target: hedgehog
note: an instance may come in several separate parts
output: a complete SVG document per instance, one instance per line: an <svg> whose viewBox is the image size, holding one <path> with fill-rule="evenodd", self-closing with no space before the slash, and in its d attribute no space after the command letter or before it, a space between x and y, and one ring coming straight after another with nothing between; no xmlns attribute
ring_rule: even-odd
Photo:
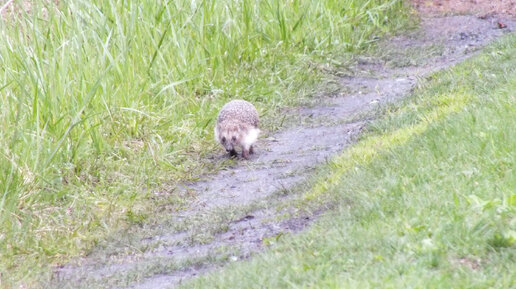
<svg viewBox="0 0 516 289"><path fill-rule="evenodd" d="M245 159L249 159L249 154L254 154L253 145L256 141L260 132L258 127L259 123L259 117L256 108L249 102L242 100L232 100L224 105L218 114L217 123L215 127L215 138L226 150L232 157L237 155L235 148L239 145L242 149L242 157Z"/></svg>

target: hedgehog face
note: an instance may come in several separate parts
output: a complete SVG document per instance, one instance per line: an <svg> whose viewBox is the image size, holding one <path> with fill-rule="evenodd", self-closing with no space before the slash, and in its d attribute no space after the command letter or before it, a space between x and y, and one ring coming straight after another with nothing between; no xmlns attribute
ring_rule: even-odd
<svg viewBox="0 0 516 289"><path fill-rule="evenodd" d="M236 148L234 147L240 144L240 136L238 131L236 130L226 130L228 131L223 131L222 136L221 134L220 142L228 152L232 151Z"/></svg>

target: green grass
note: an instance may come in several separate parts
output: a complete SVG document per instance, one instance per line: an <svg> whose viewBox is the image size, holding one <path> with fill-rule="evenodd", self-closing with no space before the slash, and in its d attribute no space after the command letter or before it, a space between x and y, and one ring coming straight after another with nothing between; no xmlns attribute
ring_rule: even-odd
<svg viewBox="0 0 516 289"><path fill-rule="evenodd" d="M21 10L22 1L15 1L16 15L5 15L0 21L0 127L0 269L3 286L20 280L30 284L31 274L83 252L110 233L125 225L142 223L155 208L154 191L171 191L177 182L194 179L204 172L216 169L221 164L205 161L205 157L218 149L212 138L213 121L219 107L229 99L244 98L255 103L260 111L266 128L274 127L275 111L279 107L296 103L311 94L323 74L316 64L329 62L333 55L351 53L368 46L376 36L400 27L406 19L406 11L401 0L289 1L214 1L79 1L60 1L57 6L51 1L34 1L29 12Z"/></svg>
<svg viewBox="0 0 516 289"><path fill-rule="evenodd" d="M516 282L516 145L516 94L516 36L512 35L490 47L474 59L446 71L436 74L404 103L387 109L383 118L375 122L358 143L335 158L327 168L321 171L312 188L303 198L308 202L333 202L336 207L319 220L307 231L294 236L283 236L275 246L249 261L231 265L224 270L193 281L182 288L501 288L516 288Z"/></svg>

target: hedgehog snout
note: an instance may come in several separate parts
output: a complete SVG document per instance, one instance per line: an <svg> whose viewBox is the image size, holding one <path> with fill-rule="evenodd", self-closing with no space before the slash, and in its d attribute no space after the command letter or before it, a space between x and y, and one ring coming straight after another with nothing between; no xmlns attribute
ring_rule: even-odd
<svg viewBox="0 0 516 289"><path fill-rule="evenodd" d="M227 152L229 152L233 150L233 144L229 141L227 140L225 136L224 135L221 139L221 144L223 145Z"/></svg>

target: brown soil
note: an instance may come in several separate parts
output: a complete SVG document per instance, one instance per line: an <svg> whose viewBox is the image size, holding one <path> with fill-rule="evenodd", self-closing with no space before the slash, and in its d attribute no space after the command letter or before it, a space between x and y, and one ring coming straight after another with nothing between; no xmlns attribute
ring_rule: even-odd
<svg viewBox="0 0 516 289"><path fill-rule="evenodd" d="M34 5L33 1L18 1L9 0L3 1L0 5L0 17L5 17L3 18L9 17L14 18L19 16L25 13L30 14L33 10ZM57 5L59 2L59 0L46 0L45 7L43 7L42 14L43 18L47 17L48 9L53 6L50 4Z"/></svg>
<svg viewBox="0 0 516 289"><path fill-rule="evenodd" d="M474 14L483 17L490 15L498 15L496 16L511 15L516 16L516 0L411 0L414 6L422 15L439 14Z"/></svg>

